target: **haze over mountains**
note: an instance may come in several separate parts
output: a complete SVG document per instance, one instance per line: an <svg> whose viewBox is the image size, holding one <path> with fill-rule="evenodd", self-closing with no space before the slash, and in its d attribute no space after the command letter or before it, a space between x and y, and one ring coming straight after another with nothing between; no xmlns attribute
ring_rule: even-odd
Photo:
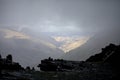
<svg viewBox="0 0 120 80"><path fill-rule="evenodd" d="M85 60L92 55L98 53L102 47L110 43L120 44L120 40L118 36L117 36L119 32L116 29L116 32L112 29L105 30L101 33L97 33L97 34L91 37L90 38L77 35L66 36L64 35L52 34L52 33L48 35L42 34L42 33L35 36L35 34L29 34L29 31L25 31L28 33L26 33L23 31L20 32L14 29L0 28L0 50L2 54L2 55L13 54L14 59L19 62L24 66L31 65L29 66L34 66L40 62L40 60L46 58L51 57L56 58L60 58L68 60L74 60L78 61ZM109 30L110 32L107 31ZM66 52L68 53L65 53ZM23 58L20 58L21 57Z"/></svg>
<svg viewBox="0 0 120 80"><path fill-rule="evenodd" d="M0 29L0 50L2 54L3 55L12 54L15 60L19 62L24 66L28 65L32 66L39 63L41 59L47 58L50 57L59 58L59 55L60 57L63 53L63 51L59 49L54 45L52 44L44 38L35 38L31 36L27 35L23 33L18 32L13 30L7 29Z"/></svg>
<svg viewBox="0 0 120 80"><path fill-rule="evenodd" d="M29 30L26 29L26 31L21 31L21 32L17 30L14 28L6 28L2 27L1 29L0 27L0 50L2 54L3 55L12 54L15 60L19 62L24 66L31 65L29 66L33 66L39 63L41 59L48 58L48 57L59 58L63 58L61 57L64 53L65 55L65 51L69 51L74 49L85 43L85 42L87 39L87 37L81 37L77 35L76 37L76 35L68 36L67 37L62 35L62 37L56 34L52 35L39 34L35 35L36 34L30 34Z"/></svg>
<svg viewBox="0 0 120 80"><path fill-rule="evenodd" d="M120 44L120 36L119 38L120 30L120 0L67 0L0 0L0 50L2 55L9 54L13 54L13 59L20 62L20 64L25 65L23 66L30 65L34 65L38 63L41 59L50 57L57 58L61 58L69 60L84 60L90 56L99 52L101 48L109 44L110 43L116 44Z"/></svg>
<svg viewBox="0 0 120 80"><path fill-rule="evenodd" d="M119 29L113 28L108 28L110 29L105 29L101 32L96 33L96 34L89 39L85 44L73 50L72 50L62 57L65 59L69 60L73 60L78 61L78 60L82 61L80 60L85 60L91 56L92 53L92 55L100 52L102 47L111 43L118 44L120 44Z"/></svg>

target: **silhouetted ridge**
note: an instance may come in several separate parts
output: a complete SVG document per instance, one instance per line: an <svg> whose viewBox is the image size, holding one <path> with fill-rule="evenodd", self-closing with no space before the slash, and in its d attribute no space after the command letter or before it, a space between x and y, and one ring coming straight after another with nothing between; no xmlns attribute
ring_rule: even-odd
<svg viewBox="0 0 120 80"><path fill-rule="evenodd" d="M77 79L82 80L119 80L120 64L118 61L120 60L120 45L110 44L104 48L101 49L103 50L99 53L92 56L85 61L71 61L60 59L54 59L50 57L47 59L43 59L39 65L38 63L38 67L39 67L41 71L35 71L34 67L32 68L29 67L31 66L27 66L26 69L22 68L20 64L15 62L13 62L12 55L9 55L5 57L7 58L2 58L1 54L0 57L0 80L50 80L48 79L53 80L70 80L72 79L79 80Z"/></svg>
<svg viewBox="0 0 120 80"><path fill-rule="evenodd" d="M96 54L92 56L85 61L70 61L59 59L55 59L54 61L54 59L49 57L48 59L41 60L41 63L37 66L41 69L39 70L46 71L70 71L74 70L73 71L77 69L78 70L86 68L90 68L95 66L92 65L97 65L101 64L101 65L105 63L106 65L106 63L110 63L111 64L112 62L112 66L116 67L117 66L120 64L115 64L116 62L120 60L120 53L119 55L120 51L120 45L110 44L104 48L103 47L101 53ZM98 64L94 63L96 62L100 64Z"/></svg>
<svg viewBox="0 0 120 80"><path fill-rule="evenodd" d="M0 70L6 70L13 71L17 71L24 70L24 69L19 63L15 62L12 61L12 55L10 53L7 57L6 55L6 58L2 58L0 54Z"/></svg>
<svg viewBox="0 0 120 80"><path fill-rule="evenodd" d="M90 62L115 62L119 60L120 58L120 45L110 44L104 48L103 47L101 53L96 54L92 56L85 61Z"/></svg>
<svg viewBox="0 0 120 80"><path fill-rule="evenodd" d="M0 80L33 80L33 78L31 76L30 71L31 73L34 69L31 70L29 66L29 69L25 69L17 62L13 62L12 59L13 61L12 56L11 54L10 54L5 57L7 58L2 58L1 54L0 57Z"/></svg>
<svg viewBox="0 0 120 80"><path fill-rule="evenodd" d="M68 61L61 59L54 59L53 61L53 59L49 57L48 59L41 60L41 64L38 65L39 68L40 66L40 70L45 71L66 71L74 69L74 66L71 64L75 61Z"/></svg>

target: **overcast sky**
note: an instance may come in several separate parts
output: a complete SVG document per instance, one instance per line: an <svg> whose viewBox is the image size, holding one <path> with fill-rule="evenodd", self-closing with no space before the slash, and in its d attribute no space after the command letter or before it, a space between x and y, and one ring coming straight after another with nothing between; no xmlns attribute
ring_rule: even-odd
<svg viewBox="0 0 120 80"><path fill-rule="evenodd" d="M120 29L120 0L0 0L0 26L18 26L18 29L22 30L23 29L26 27L38 32L73 32L90 33L94 33L104 29L114 28L112 29L116 30Z"/></svg>

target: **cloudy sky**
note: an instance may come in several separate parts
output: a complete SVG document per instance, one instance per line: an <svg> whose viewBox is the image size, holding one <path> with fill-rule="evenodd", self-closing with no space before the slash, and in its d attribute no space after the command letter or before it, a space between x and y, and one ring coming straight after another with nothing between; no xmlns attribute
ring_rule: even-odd
<svg viewBox="0 0 120 80"><path fill-rule="evenodd" d="M0 26L7 26L11 27L13 26L17 26L19 30L21 30L25 28L29 28L35 31L40 32L66 32L64 33L71 32L78 32L86 34L93 33L95 33L102 30L111 28L115 30L118 30L120 26L120 0L0 0Z"/></svg>

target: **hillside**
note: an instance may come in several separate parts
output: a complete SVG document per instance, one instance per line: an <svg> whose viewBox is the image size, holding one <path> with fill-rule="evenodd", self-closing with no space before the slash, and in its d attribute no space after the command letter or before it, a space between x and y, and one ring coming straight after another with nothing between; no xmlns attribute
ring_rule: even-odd
<svg viewBox="0 0 120 80"><path fill-rule="evenodd" d="M0 57L0 65L5 67L0 67L0 79L3 80L42 80L73 80L71 79L78 80L118 80L120 79L119 76L120 64L118 62L120 59L120 53L119 55L120 49L120 45L110 44L109 45L103 48L101 52L94 55L89 58L85 61L69 61L61 59L54 59L49 57L48 59L43 59L39 65L38 63L38 67L40 67L41 71L36 71L33 69L27 67L26 69L21 67L22 66L18 63L12 61L12 55L9 55L5 57L7 58L2 58L1 54Z"/></svg>
<svg viewBox="0 0 120 80"><path fill-rule="evenodd" d="M49 78L53 80L61 79L62 77L62 80L73 80L71 79L80 80L117 80L115 79L119 80L119 75L120 67L118 62L120 59L120 45L110 44L105 47L101 49L103 50L101 52L94 55L93 55L85 61L69 61L60 59L54 60L51 58L46 59L42 60L41 59L41 64L39 64L40 69L46 72L36 72L32 75L34 76L36 80L39 79L44 78L42 79L47 80L47 78ZM52 71L54 72L51 72Z"/></svg>
<svg viewBox="0 0 120 80"><path fill-rule="evenodd" d="M118 35L119 34L119 30L114 31L114 29L110 28L111 29L103 30L103 31L99 33L99 32L93 36L91 37L90 38L86 43L79 47L73 50L72 50L61 57L64 59L69 60L73 60L77 61L80 60L78 61L85 60L90 57L90 56L100 52L100 49L104 46L108 45L110 43L119 44L120 43L120 39Z"/></svg>

